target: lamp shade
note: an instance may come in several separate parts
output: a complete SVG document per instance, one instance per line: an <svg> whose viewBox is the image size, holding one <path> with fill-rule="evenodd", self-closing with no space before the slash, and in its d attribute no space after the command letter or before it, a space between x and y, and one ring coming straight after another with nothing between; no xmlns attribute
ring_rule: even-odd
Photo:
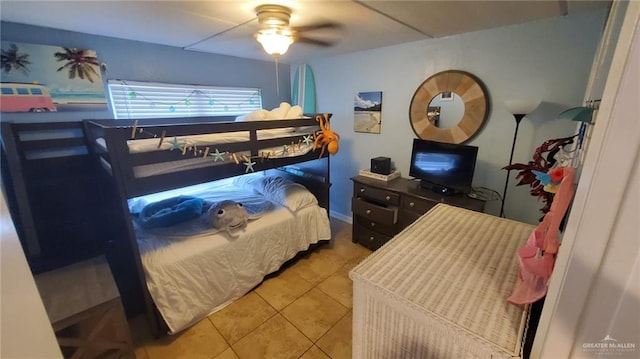
<svg viewBox="0 0 640 359"><path fill-rule="evenodd" d="M277 29L271 28L273 29L264 29L259 31L257 35L257 40L268 54L277 56L282 55L288 50L289 45L293 42L293 38L289 32Z"/></svg>
<svg viewBox="0 0 640 359"><path fill-rule="evenodd" d="M562 112L558 115L558 119L562 119L582 122L585 123L592 123L594 109L586 107L574 107Z"/></svg>
<svg viewBox="0 0 640 359"><path fill-rule="evenodd" d="M539 101L523 100L506 100L504 102L505 106L510 113L514 115L526 115L533 111L540 103Z"/></svg>

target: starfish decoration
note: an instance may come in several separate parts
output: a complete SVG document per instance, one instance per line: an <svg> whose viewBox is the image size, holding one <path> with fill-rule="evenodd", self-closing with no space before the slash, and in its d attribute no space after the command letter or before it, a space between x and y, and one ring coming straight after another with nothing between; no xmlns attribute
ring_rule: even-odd
<svg viewBox="0 0 640 359"><path fill-rule="evenodd" d="M283 147L283 154L289 153L289 146L285 145Z"/></svg>
<svg viewBox="0 0 640 359"><path fill-rule="evenodd" d="M217 148L216 148L214 153L209 154L214 157L214 162L218 162L216 161L220 160L224 162L224 158L223 157L225 153L220 153Z"/></svg>
<svg viewBox="0 0 640 359"><path fill-rule="evenodd" d="M244 163L246 167L245 172L245 173L250 172L248 171L254 172L253 164L254 166L256 163L257 162L253 162L249 159L248 161Z"/></svg>
<svg viewBox="0 0 640 359"><path fill-rule="evenodd" d="M303 144L304 142L307 146L308 145L314 142L312 138L311 139L311 135L307 135L303 136L304 140L303 138Z"/></svg>
<svg viewBox="0 0 640 359"><path fill-rule="evenodd" d="M181 142L176 138L178 137L174 137L172 141L170 141L170 145L171 145L170 149L171 151L175 149L182 150L182 146L186 143L185 142Z"/></svg>

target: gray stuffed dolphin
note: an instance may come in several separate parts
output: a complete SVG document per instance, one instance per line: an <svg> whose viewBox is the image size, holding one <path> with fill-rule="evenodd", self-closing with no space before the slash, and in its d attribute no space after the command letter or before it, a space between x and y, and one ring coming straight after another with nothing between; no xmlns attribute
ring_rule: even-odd
<svg viewBox="0 0 640 359"><path fill-rule="evenodd" d="M211 206L207 213L208 221L211 226L220 230L224 230L228 233L230 237L238 237L232 234L232 230L235 230L246 227L249 217L248 213L241 203L230 200L224 200Z"/></svg>

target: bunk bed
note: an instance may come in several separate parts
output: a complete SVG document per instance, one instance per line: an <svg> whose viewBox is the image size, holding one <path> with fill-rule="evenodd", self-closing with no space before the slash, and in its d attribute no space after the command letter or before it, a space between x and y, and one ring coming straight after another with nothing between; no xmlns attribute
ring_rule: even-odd
<svg viewBox="0 0 640 359"><path fill-rule="evenodd" d="M105 178L118 194L120 234L112 239L112 251L121 252L126 260L118 264L131 271L119 288L129 288L130 293L121 293L135 309L144 308L156 334L164 332L176 333L237 299L262 281L264 276L279 269L282 264L321 241L331 240L328 218L329 194L329 154L315 151L313 140L320 130L315 116L307 118L280 120L235 122L230 118L185 118L130 120L85 120L84 125L91 152L104 170ZM223 197L240 202L263 196L274 205L272 209L246 225L246 230L233 237L228 233L213 231L209 233L188 234L142 228L132 215L135 206L146 205L161 198L165 199L178 194L187 194L210 201ZM284 184L276 189L282 197L268 193L257 185L264 182ZM271 181L275 178L285 179L281 181ZM331 115L320 115L328 119Z"/></svg>
<svg viewBox="0 0 640 359"><path fill-rule="evenodd" d="M81 121L25 123L5 122L1 124L2 146L1 150L2 170L2 188L5 193L12 219L17 229L24 252L32 272L38 274L104 254L107 242L112 238L115 219L112 215L116 206L115 195L105 183L99 165L89 153Z"/></svg>

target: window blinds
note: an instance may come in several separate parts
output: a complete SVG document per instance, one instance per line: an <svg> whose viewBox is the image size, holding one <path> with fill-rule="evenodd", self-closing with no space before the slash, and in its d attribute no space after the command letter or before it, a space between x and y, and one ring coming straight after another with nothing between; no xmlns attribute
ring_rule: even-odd
<svg viewBox="0 0 640 359"><path fill-rule="evenodd" d="M203 86L113 80L108 80L108 87L112 109L116 119L132 119L170 117L217 116L234 116L246 114L262 108L261 90L257 88L242 88Z"/></svg>

